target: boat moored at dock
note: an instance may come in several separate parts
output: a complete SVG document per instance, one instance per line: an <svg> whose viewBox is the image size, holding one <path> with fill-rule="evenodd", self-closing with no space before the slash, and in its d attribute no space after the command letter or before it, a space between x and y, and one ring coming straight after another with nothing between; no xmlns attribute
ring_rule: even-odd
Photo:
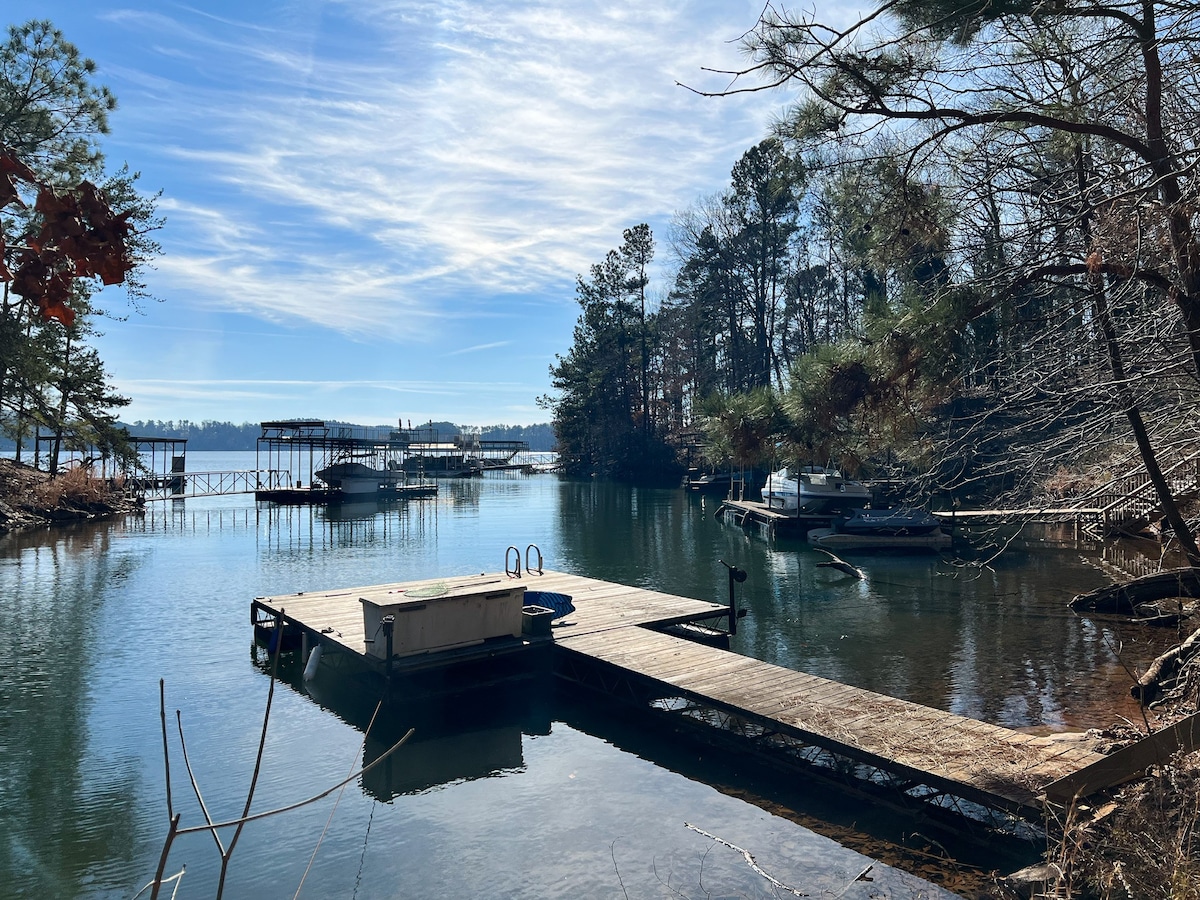
<svg viewBox="0 0 1200 900"><path fill-rule="evenodd" d="M396 482L405 480L403 473L391 472L377 469L360 462L340 462L318 470L314 473L316 477L334 489L340 490L343 495L353 495L376 494L385 486L394 486Z"/></svg>
<svg viewBox="0 0 1200 900"><path fill-rule="evenodd" d="M894 509L854 509L846 516L833 520L829 527L810 529L806 536L809 544L827 550L940 550L952 546L952 537L943 531L937 518L921 508L898 508Z"/></svg>
<svg viewBox="0 0 1200 900"><path fill-rule="evenodd" d="M871 499L870 489L860 482L845 478L839 471L816 466L806 466L794 472L786 467L769 474L762 490L763 501L768 509L792 515L803 514L814 515L838 512L866 505Z"/></svg>

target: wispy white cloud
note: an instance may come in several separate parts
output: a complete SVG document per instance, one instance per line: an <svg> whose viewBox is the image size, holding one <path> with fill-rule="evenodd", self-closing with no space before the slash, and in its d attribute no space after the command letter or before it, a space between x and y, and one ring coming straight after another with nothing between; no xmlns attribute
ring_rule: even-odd
<svg viewBox="0 0 1200 900"><path fill-rule="evenodd" d="M513 345L513 341L500 341L496 342L481 344L452 351L446 355L451 356L455 356L472 353L509 346Z"/></svg>
<svg viewBox="0 0 1200 900"><path fill-rule="evenodd" d="M735 42L761 11L761 0L683 0L671 5L626 0L502 0L281 0L272 4L201 0L18 0L15 18L50 17L99 65L99 76L121 100L104 147L111 161L128 160L148 190L162 188L163 254L146 281L161 300L126 328L112 327L100 347L118 388L134 399L131 417L256 420L298 415L386 422L394 413L480 423L545 421L533 399L549 390L547 366L569 347L575 318L574 279L621 241L621 230L645 220L659 238L658 264L667 265L666 227L674 212L723 189L736 158L760 138L787 96L760 94L719 101L700 97L675 82L715 86L703 67L732 68L742 64ZM658 271L652 289L661 296L666 282Z"/></svg>
<svg viewBox="0 0 1200 900"><path fill-rule="evenodd" d="M166 197L170 254L156 277L194 302L280 321L297 318L346 333L431 342L441 337L451 308L466 298L553 292L570 302L573 277L620 240L620 230L642 220L663 224L674 210L720 187L733 159L765 130L767 101L707 101L676 86L675 81L732 58L727 42L753 22L757 6L686 3L650 10L633 3L506 3L334 0L309 21L299 6L270 27L188 8L111 12L108 18L170 54L160 71L140 75L142 90L171 102L140 109L140 116L188 117L193 129L157 151L196 176L188 194ZM162 76L181 60L197 60L206 77Z"/></svg>

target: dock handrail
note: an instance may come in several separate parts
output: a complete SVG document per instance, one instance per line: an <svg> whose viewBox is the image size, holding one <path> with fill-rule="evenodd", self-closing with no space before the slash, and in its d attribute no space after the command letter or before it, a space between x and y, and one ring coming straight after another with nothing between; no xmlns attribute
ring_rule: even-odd
<svg viewBox="0 0 1200 900"><path fill-rule="evenodd" d="M252 469L248 470L236 470L181 472L133 476L127 482L130 488L138 492L148 501L194 498L235 494L254 493L258 490L279 487L284 481L284 471L276 469Z"/></svg>
<svg viewBox="0 0 1200 900"><path fill-rule="evenodd" d="M543 574L543 557L539 547L536 544L530 543L525 550L525 569L527 573L531 574L535 572L539 575ZM536 570L530 562L530 550L536 551L537 557L537 563Z"/></svg>

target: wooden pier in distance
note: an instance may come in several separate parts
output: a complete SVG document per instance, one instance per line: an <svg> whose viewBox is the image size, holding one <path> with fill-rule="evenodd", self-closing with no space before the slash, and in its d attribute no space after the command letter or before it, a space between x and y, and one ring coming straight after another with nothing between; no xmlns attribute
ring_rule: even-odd
<svg viewBox="0 0 1200 900"><path fill-rule="evenodd" d="M1105 510L1089 507L1064 506L1055 507L961 510L930 510L931 514L947 527L989 526L1014 522L1067 523L1073 522L1079 525L1099 523ZM734 500L726 499L718 507L714 517L742 526L759 525L772 537L778 534L796 534L802 536L811 529L827 526L835 516L789 514L771 508L759 501Z"/></svg>
<svg viewBox="0 0 1200 900"><path fill-rule="evenodd" d="M665 710L683 709L692 718L735 734L757 752L780 752L803 763L825 764L804 754L829 755L862 771L861 777L925 801L964 800L991 809L1038 819L1048 798L1060 804L1136 776L1140 771L1114 767L1110 758L1066 740L1035 736L810 675L663 632L668 627L729 619L728 606L559 572L527 573L519 580L504 574L487 574L256 598L250 616L261 640L278 623L302 636L304 645L350 654L379 668L382 662L367 655L361 597L383 605L391 597L430 588L497 590L522 584L527 590L568 594L576 609L554 626L551 638L500 638L445 652L393 659L396 672L518 653L534 645L551 648L555 671L561 678L616 698Z"/></svg>

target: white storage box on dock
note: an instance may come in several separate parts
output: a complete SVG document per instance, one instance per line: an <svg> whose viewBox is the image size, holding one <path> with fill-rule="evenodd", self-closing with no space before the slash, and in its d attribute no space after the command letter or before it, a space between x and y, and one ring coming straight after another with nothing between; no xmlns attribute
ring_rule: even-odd
<svg viewBox="0 0 1200 900"><path fill-rule="evenodd" d="M386 660L388 644L381 624L385 616L392 616L394 621L392 648L395 657L465 646L502 636L520 637L522 633L522 609L525 586L497 583L490 585L451 587L432 585L413 589L401 594L391 593L375 598L361 597L367 655Z"/></svg>

